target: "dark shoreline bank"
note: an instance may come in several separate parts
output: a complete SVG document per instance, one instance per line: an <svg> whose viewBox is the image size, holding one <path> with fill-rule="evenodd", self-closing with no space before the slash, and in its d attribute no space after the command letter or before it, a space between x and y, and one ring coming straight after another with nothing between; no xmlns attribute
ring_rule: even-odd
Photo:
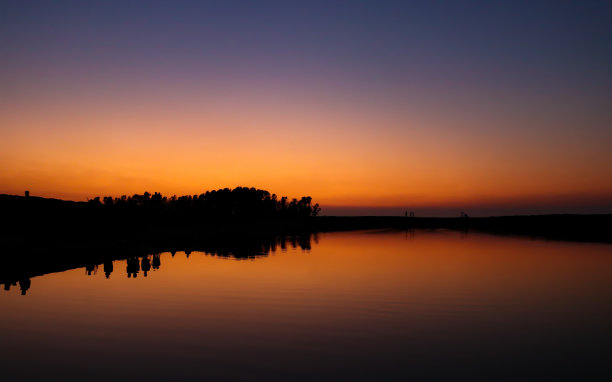
<svg viewBox="0 0 612 382"><path fill-rule="evenodd" d="M10 283L44 274L97 264L112 260L120 260L163 252L198 251L213 255L247 259L265 255L272 247L289 245L309 250L311 237L318 232L388 229L404 230L423 229L449 229L470 232L485 232L494 234L526 236L536 239L612 243L612 214L598 215L547 215L474 218L451 218L384 216L341 217L337 216L313 216L295 219L203 218L194 214L168 215L145 213L118 214L92 209L85 203L50 199L0 195L0 211L2 218L0 225L0 283Z"/></svg>
<svg viewBox="0 0 612 382"><path fill-rule="evenodd" d="M108 207L98 203L66 201L55 199L0 194L0 238L22 238L33 245L38 237L44 241L83 240L87 241L130 240L186 239L208 237L220 234L234 234L267 235L371 229L434 229L439 228L482 231L503 234L524 235L546 239L612 243L612 214L582 215L574 214L528 215L485 217L453 217L359 216L310 216L306 214L289 214L284 210L273 213L257 210L257 201L238 210L230 204L223 209L203 209L194 204L188 207L174 208L149 202L136 206L114 206Z"/></svg>

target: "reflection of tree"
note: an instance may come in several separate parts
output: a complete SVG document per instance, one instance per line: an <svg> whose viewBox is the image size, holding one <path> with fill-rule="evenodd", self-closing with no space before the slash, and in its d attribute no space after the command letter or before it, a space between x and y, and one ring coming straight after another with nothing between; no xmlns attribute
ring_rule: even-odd
<svg viewBox="0 0 612 382"><path fill-rule="evenodd" d="M141 261L141 268L143 272L144 277L147 277L148 270L149 272L151 268L151 263L148 256L144 256Z"/></svg>
<svg viewBox="0 0 612 382"><path fill-rule="evenodd" d="M316 234L305 234L282 236L247 236L223 235L209 238L203 242L186 247L159 248L155 251L147 251L143 253L117 254L112 257L104 256L99 258L99 262L77 262L73 265L68 265L63 268L57 268L52 258L46 257L48 263L36 262L28 262L26 266L20 268L13 273L0 272L0 284L4 284L4 290L9 291L11 287L19 284L21 294L25 295L31 284L30 278L48 273L83 267L88 276L95 275L100 264L102 264L105 277L109 278L114 270L113 261L121 259L126 261L126 272L128 278L136 278L141 270L146 278L151 269L158 270L161 266L161 252L171 252L173 258L177 251L182 251L188 256L194 252L199 252L208 255L241 260L246 259L253 259L266 256L279 250L285 252L287 248L300 249L304 251L310 251L312 238L317 241Z"/></svg>
<svg viewBox="0 0 612 382"><path fill-rule="evenodd" d="M21 291L21 295L25 295L27 290L30 288L31 284L31 280L28 278L23 278L25 279L19 280L19 286Z"/></svg>
<svg viewBox="0 0 612 382"><path fill-rule="evenodd" d="M159 254L154 254L153 257L153 269L159 269L161 265L160 256Z"/></svg>
<svg viewBox="0 0 612 382"><path fill-rule="evenodd" d="M301 235L256 237L247 238L239 237L241 238L230 237L220 238L215 241L202 246L201 251L208 255L224 257L231 257L237 259L250 259L263 256L267 256L271 253L276 252L279 247L282 251L286 251L288 242L293 249L299 248L306 251L311 249L311 240L312 234L303 234Z"/></svg>
<svg viewBox="0 0 612 382"><path fill-rule="evenodd" d="M113 262L111 261L105 261L103 265L103 267L106 279L107 277L108 279L110 275L113 271Z"/></svg>
<svg viewBox="0 0 612 382"><path fill-rule="evenodd" d="M126 261L126 269L127 277L129 278L133 276L133 278L136 278L138 273L140 270L140 263L138 257L129 257Z"/></svg>
<svg viewBox="0 0 612 382"><path fill-rule="evenodd" d="M87 264L85 268L86 270L87 275L91 277L92 273L96 275L98 266L97 264Z"/></svg>

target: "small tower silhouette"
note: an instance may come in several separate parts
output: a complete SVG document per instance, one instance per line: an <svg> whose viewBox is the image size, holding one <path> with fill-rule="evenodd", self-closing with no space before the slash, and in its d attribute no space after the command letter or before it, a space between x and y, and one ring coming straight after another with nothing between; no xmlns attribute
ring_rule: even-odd
<svg viewBox="0 0 612 382"><path fill-rule="evenodd" d="M25 193L25 197L28 198L30 193L29 190L26 190Z"/></svg>

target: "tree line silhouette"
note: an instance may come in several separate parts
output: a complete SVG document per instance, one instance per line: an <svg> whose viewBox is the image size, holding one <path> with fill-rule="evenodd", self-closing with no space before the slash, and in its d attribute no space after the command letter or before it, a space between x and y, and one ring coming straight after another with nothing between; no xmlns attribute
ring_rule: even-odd
<svg viewBox="0 0 612 382"><path fill-rule="evenodd" d="M88 204L94 208L126 212L173 212L181 214L195 214L203 217L220 218L264 218L268 219L287 218L303 218L311 216L317 216L321 209L318 203L312 204L311 196L305 196L298 199L294 198L290 200L285 196L280 197L265 190L243 187L237 187L233 189L227 188L216 190L208 191L199 195L174 196L168 197L156 192L152 194L147 192L130 196L113 197L109 196L99 197L88 200Z"/></svg>
<svg viewBox="0 0 612 382"><path fill-rule="evenodd" d="M285 196L280 197L265 190L243 187L227 188L209 191L198 195L165 196L158 192L117 197L99 196L84 202L77 202L29 196L0 195L0 206L4 219L0 219L0 237L10 238L18 247L21 241L34 243L63 243L72 246L77 242L86 247L92 241L132 240L153 242L207 236L223 232L268 233L279 234L310 230L320 211L319 204L313 202L310 196L290 199Z"/></svg>

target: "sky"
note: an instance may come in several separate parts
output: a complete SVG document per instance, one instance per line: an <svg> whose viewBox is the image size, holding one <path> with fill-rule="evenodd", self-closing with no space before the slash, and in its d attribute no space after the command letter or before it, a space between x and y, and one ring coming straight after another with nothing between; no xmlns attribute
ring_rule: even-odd
<svg viewBox="0 0 612 382"><path fill-rule="evenodd" d="M309 195L324 208L322 214L403 214L407 209L421 216L457 216L461 210L476 216L533 213L612 213L612 4L608 1L132 1L0 1L0 193L32 195L74 200L158 191L168 195L196 194L224 187L249 186L292 197Z"/></svg>

